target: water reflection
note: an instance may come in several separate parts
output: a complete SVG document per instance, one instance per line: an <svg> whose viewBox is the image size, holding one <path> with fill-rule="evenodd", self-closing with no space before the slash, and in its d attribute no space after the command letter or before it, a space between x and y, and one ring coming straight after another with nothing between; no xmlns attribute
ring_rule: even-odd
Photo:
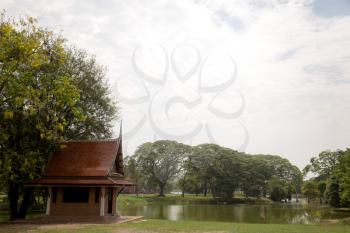
<svg viewBox="0 0 350 233"><path fill-rule="evenodd" d="M236 222L257 223L278 223L301 224L308 224L320 222L323 219L335 219L349 217L350 213L338 212L333 211L330 207L321 205L284 204L249 205L206 205L192 204L188 205L159 203L152 203L143 207L135 206L130 206L118 209L122 215L142 215L146 218L156 219L179 220L190 220Z"/></svg>

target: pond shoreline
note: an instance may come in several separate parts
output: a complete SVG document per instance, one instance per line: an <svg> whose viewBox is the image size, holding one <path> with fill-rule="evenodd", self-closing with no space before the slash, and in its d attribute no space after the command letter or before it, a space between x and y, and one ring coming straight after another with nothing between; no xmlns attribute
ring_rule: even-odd
<svg viewBox="0 0 350 233"><path fill-rule="evenodd" d="M183 197L177 194L169 194L164 197L161 197L156 194L139 194L138 196L135 194L121 194L118 198L118 205L122 207L126 205L131 205L129 204L138 205L143 205L148 203L157 202L163 202L175 204L231 204L229 205L238 204L265 204L274 203L270 200L265 198L249 198L235 197L229 200L222 198L216 198L209 196L198 195L198 196L191 194L187 194Z"/></svg>

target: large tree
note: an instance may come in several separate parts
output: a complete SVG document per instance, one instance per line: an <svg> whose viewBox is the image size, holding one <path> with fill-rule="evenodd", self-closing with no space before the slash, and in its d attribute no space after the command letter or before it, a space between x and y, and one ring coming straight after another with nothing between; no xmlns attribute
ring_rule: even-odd
<svg viewBox="0 0 350 233"><path fill-rule="evenodd" d="M183 164L185 160L191 152L191 147L174 141L164 140L160 140L152 143L145 143L138 147L135 152L134 157L137 162L138 169L142 171L142 173L148 180L157 184L159 188L159 196L165 196L165 188L167 184L175 179L180 173L183 167Z"/></svg>
<svg viewBox="0 0 350 233"><path fill-rule="evenodd" d="M212 166L209 171L209 175L212 177L209 180L210 185L213 195L230 199L232 198L234 193L241 183L243 171L242 166L242 161L241 157L237 152L233 150L228 148L220 147L216 145L217 149L215 158L213 161Z"/></svg>
<svg viewBox="0 0 350 233"><path fill-rule="evenodd" d="M320 196L320 192L319 192L317 180L313 178L314 179L310 179L304 182L303 185L302 190L304 195L307 199L308 202L310 202L314 200L318 197Z"/></svg>
<svg viewBox="0 0 350 233"><path fill-rule="evenodd" d="M271 200L279 202L287 198L287 188L285 183L283 180L276 176L273 176L269 181L269 190L270 198Z"/></svg>
<svg viewBox="0 0 350 233"><path fill-rule="evenodd" d="M105 68L97 63L94 57L88 55L85 51L74 48L67 50L67 58L65 66L65 71L68 76L72 78L73 84L79 89L80 93L79 99L76 105L82 112L86 120L82 121L78 118L74 117L74 110L66 111L67 127L64 133L65 139L95 139L110 138L112 135L112 124L118 115L119 109L115 100L111 99L110 90L105 78Z"/></svg>
<svg viewBox="0 0 350 233"><path fill-rule="evenodd" d="M190 157L190 164L186 167L188 170L188 181L196 180L206 196L208 190L210 190L213 195L219 197L224 197L228 199L232 198L234 191L238 188L243 176L244 171L243 168L243 161L242 154L229 148L225 148L215 144L200 144L200 145L193 147L193 152ZM194 190L199 189L196 186Z"/></svg>
<svg viewBox="0 0 350 233"><path fill-rule="evenodd" d="M316 174L321 178L325 178L325 179L329 178L334 170L334 169L338 163L339 156L340 156L342 152L343 151L339 150L333 152L328 150L329 151L324 151L320 153L319 153L318 157L312 157L310 160L310 164L304 168L304 172L312 172Z"/></svg>
<svg viewBox="0 0 350 233"><path fill-rule="evenodd" d="M350 156L349 149L346 150L326 151L321 152L318 157L314 157L310 160L310 164L304 168L304 172L306 173L310 171L317 175L317 180L319 183L319 191L321 194L321 198L325 197L327 202L331 204L334 207L346 207L350 206L350 191L349 193L350 183L349 181L350 173L349 167L350 163Z"/></svg>
<svg viewBox="0 0 350 233"><path fill-rule="evenodd" d="M103 80L102 68L98 65L83 52L73 49L68 49L64 39L48 30L38 27L36 21L31 18L16 20L6 17L3 12L0 17L0 171L1 184L7 186L10 205L11 219L25 216L31 197L31 190L23 187L24 182L35 178L39 176L49 156L57 147L57 142L67 139L96 138L109 137L111 132L110 124L117 114L117 110L108 95L108 90ZM22 201L18 214L18 206L20 198Z"/></svg>
<svg viewBox="0 0 350 233"><path fill-rule="evenodd" d="M242 180L241 185L241 189L244 193L246 197L255 197L266 196L267 191L268 187L267 186L267 182L272 176L271 170L269 169L268 165L265 161L258 157L252 156L245 156L247 157L244 163Z"/></svg>
<svg viewBox="0 0 350 233"><path fill-rule="evenodd" d="M335 171L332 178L330 179L330 183L327 188L327 193L329 197L334 197L329 199L330 203L337 203L337 198L336 194L337 188L337 181L338 183L339 201L339 205L343 207L349 207L350 205L350 149L346 149L346 150L341 152L339 157L339 161L336 166Z"/></svg>
<svg viewBox="0 0 350 233"><path fill-rule="evenodd" d="M220 197L231 198L235 190L239 188L244 193L246 197L257 197L266 196L270 190L269 182L273 176L277 178L283 186L283 190L287 190L287 196L290 200L293 192L298 194L301 192L302 174L298 168L294 166L286 159L279 156L267 155L251 155L238 152L229 148L225 148L215 144L201 144L192 148L192 152L185 166L186 172L186 179L181 179L179 183L183 189L197 193L201 190L205 195L209 189L213 195Z"/></svg>
<svg viewBox="0 0 350 233"><path fill-rule="evenodd" d="M206 196L209 190L212 177L212 172L214 165L214 161L216 157L219 153L217 152L222 148L218 145L214 144L199 144L201 145L193 146L192 153L189 160L189 165L186 167L188 170L187 174L191 176L190 180L191 179L196 180L200 186L200 188L203 192L204 196Z"/></svg>
<svg viewBox="0 0 350 233"><path fill-rule="evenodd" d="M269 185L271 179L273 178L273 185L281 183L283 187L287 190L288 195L288 199L291 199L292 192L294 192L298 195L301 191L302 179L302 174L300 170L295 166L291 164L288 160L279 156L273 155L254 155L249 157L255 159L247 163L254 167L252 167L246 171L248 177L257 177L251 180L252 182L259 185L265 197L268 191L272 192L271 191L271 185ZM279 182L275 182L278 178ZM243 183L247 186L246 182Z"/></svg>

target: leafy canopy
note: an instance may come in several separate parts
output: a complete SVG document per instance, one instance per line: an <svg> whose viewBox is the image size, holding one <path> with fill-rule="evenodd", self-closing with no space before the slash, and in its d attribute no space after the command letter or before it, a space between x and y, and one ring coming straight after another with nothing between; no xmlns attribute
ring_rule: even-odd
<svg viewBox="0 0 350 233"><path fill-rule="evenodd" d="M79 89L75 86L71 77L67 76L64 65L68 57L64 49L64 41L61 37L53 35L51 32L37 27L34 18L17 22L7 18L2 14L0 20L0 122L0 152L1 180L7 180L18 181L32 179L38 174L46 160L50 150L54 149L54 143L63 139L63 132L67 126L66 111L70 111L76 119L85 120L81 110L77 105L80 95Z"/></svg>
<svg viewBox="0 0 350 233"><path fill-rule="evenodd" d="M49 157L57 147L59 141L70 139L88 139L109 138L112 134L112 124L118 114L118 109L115 102L110 98L108 86L105 80L105 69L84 51L73 48L68 48L64 39L48 30L37 26L36 19L30 18L16 20L6 17L4 11L0 15L0 183L8 187L8 191L12 220L17 217L17 204L22 198L21 211L24 218L30 199L31 191L24 192L23 183L40 175L43 168Z"/></svg>

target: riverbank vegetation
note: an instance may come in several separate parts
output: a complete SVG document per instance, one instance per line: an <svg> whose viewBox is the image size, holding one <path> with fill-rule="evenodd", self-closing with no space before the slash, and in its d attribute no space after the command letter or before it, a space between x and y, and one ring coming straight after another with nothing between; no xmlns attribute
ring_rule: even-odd
<svg viewBox="0 0 350 233"><path fill-rule="evenodd" d="M313 172L317 176L304 182L303 189L305 194L309 201L312 200L318 199L322 202L328 203L334 207L350 207L350 148L345 150L329 151L321 152L318 156L311 159L309 165L304 168L304 173Z"/></svg>
<svg viewBox="0 0 350 233"><path fill-rule="evenodd" d="M276 155L252 155L214 144L203 144L195 146L191 146L168 140L160 140L160 141L144 143L138 148L133 156L126 158L126 175L137 184L137 192L146 193L154 193L158 191L160 196L164 196L164 189L181 191L182 195L186 193L205 196L209 194L216 198L232 199L235 193L241 194L245 199L254 198L270 198L273 202L290 201L293 195L297 200L302 196L306 198L308 202L318 202L322 204L329 204L334 207L350 207L350 150L325 151L310 160L310 164L305 167L302 172L295 166L291 164L288 160ZM303 181L310 171L315 175L312 179Z"/></svg>

